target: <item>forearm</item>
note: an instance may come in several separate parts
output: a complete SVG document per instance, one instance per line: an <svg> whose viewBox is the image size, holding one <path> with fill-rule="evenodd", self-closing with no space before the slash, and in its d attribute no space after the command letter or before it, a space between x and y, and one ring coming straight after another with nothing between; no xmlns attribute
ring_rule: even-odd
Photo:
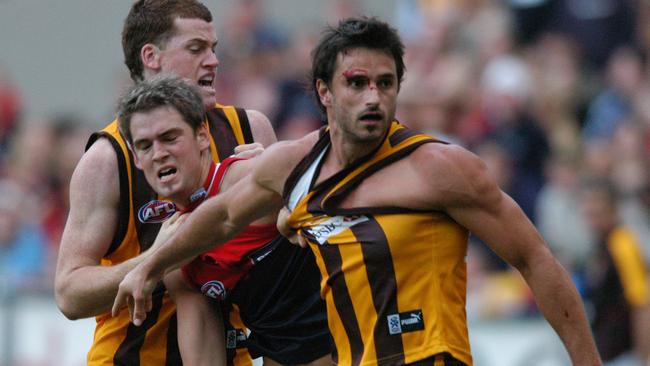
<svg viewBox="0 0 650 366"><path fill-rule="evenodd" d="M101 266L97 265L80 267L62 275L57 276L55 292L56 301L63 314L68 318L72 320L100 315L110 310L118 289L119 284L127 273L143 260L145 256L139 256L112 266Z"/></svg>
<svg viewBox="0 0 650 366"><path fill-rule="evenodd" d="M531 266L526 266L519 269L533 292L539 308L547 320L562 340L569 354L574 365L601 365L601 363L585 313L582 302L568 275L562 266L550 255L537 257L535 264Z"/></svg>
<svg viewBox="0 0 650 366"><path fill-rule="evenodd" d="M228 224L227 210L220 205L218 199L212 199L206 201L196 209L174 235L165 243L152 252L143 264L152 275L160 277L165 273L177 268L192 258L213 248L217 245L222 244L234 236L237 229Z"/></svg>

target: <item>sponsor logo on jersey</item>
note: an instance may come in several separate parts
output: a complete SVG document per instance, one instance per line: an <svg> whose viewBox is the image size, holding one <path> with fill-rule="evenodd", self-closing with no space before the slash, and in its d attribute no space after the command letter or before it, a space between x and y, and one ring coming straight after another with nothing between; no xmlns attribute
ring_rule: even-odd
<svg viewBox="0 0 650 366"><path fill-rule="evenodd" d="M303 229L311 241L312 240L318 242L318 244L323 245L332 236L334 236L355 225L369 220L367 216L361 215L355 215L353 216L335 216L316 224L312 225L308 228Z"/></svg>
<svg viewBox="0 0 650 366"><path fill-rule="evenodd" d="M387 319L389 334L393 335L405 333L424 329L424 323L422 311L418 309L419 310L405 312L401 313L388 315Z"/></svg>
<svg viewBox="0 0 650 366"><path fill-rule="evenodd" d="M222 282L217 280L206 282L206 283L202 285L201 290L202 293L207 296L219 300L223 300L227 297L227 292Z"/></svg>
<svg viewBox="0 0 650 366"><path fill-rule="evenodd" d="M207 197L208 193L205 189L205 188L202 187L196 191L191 195L189 200L191 204L199 200L203 199Z"/></svg>
<svg viewBox="0 0 650 366"><path fill-rule="evenodd" d="M145 223L161 223L165 221L173 215L176 211L176 207L174 203L169 201L156 200L152 200L146 204L141 207L138 212L138 218L140 222Z"/></svg>
<svg viewBox="0 0 650 366"><path fill-rule="evenodd" d="M229 329L226 333L226 348L229 349L243 348L246 347L246 343L247 337L246 333L241 329Z"/></svg>

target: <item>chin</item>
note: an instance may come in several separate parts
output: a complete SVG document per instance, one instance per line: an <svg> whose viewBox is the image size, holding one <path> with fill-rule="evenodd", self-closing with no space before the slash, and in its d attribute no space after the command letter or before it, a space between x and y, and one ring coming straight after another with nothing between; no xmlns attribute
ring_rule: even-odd
<svg viewBox="0 0 650 366"><path fill-rule="evenodd" d="M215 95L208 95L202 94L202 98L204 107L206 111L215 107L217 100Z"/></svg>

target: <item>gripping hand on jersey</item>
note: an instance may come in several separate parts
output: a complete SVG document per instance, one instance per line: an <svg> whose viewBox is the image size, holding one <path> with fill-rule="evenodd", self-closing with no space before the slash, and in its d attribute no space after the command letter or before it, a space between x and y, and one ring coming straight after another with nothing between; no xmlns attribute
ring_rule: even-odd
<svg viewBox="0 0 650 366"><path fill-rule="evenodd" d="M305 238L300 235L298 231L289 226L288 219L291 213L285 206L279 211L276 224L278 231L284 236L293 244L299 245L300 247L305 248L309 246Z"/></svg>
<svg viewBox="0 0 650 366"><path fill-rule="evenodd" d="M255 157L261 154L264 150L264 146L261 143L255 142L254 143L246 144L239 145L234 148L234 156L238 158L242 158L246 159Z"/></svg>

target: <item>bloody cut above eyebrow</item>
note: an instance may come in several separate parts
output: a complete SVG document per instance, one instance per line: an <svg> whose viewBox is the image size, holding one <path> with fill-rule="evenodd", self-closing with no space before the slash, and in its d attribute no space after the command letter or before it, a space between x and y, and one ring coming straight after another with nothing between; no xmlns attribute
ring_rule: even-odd
<svg viewBox="0 0 650 366"><path fill-rule="evenodd" d="M342 73L342 74L345 78L349 78L357 76L362 76L367 74L366 70L360 69L350 69L352 70L347 70Z"/></svg>

